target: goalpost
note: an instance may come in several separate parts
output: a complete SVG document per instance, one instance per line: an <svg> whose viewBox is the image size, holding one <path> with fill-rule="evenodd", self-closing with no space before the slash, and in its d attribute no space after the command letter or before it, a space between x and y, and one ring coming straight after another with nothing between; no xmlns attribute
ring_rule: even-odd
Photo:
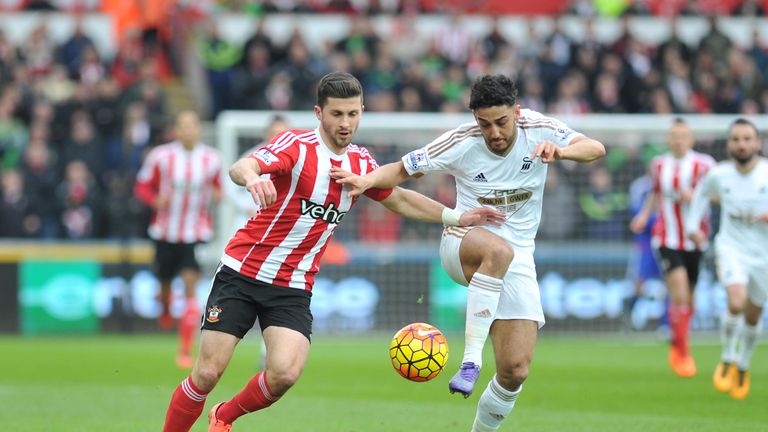
<svg viewBox="0 0 768 432"><path fill-rule="evenodd" d="M609 147L633 148L651 140L660 141L674 118L682 118L690 125L698 139L722 138L727 128L738 115L630 115L591 114L555 116L573 129L601 139ZM404 153L427 143L441 133L464 123L473 121L471 114L415 113L387 113L369 112L364 114L354 142L374 149L380 145L393 145ZM270 119L278 112L268 111L227 111L220 114L215 123L215 142L221 152L224 167L230 166L239 156L242 150L237 141L243 137L261 137ZM289 111L278 113L287 120L291 128L302 129L315 129L319 122L312 111ZM232 206L224 202L219 211L219 232L228 232L228 224L232 219ZM746 116L762 131L768 131L768 116Z"/></svg>
<svg viewBox="0 0 768 432"><path fill-rule="evenodd" d="M537 240L537 269L549 328L572 330L616 330L621 325L622 301L631 289L631 282L626 279L626 266L632 246L632 238L628 231L627 190L631 181L643 174L649 158L666 148L666 133L674 118L681 118L689 124L697 140L697 150L712 154L718 161L727 158L724 148L726 130L737 115L554 115L573 129L600 140L606 145L609 154L603 161L583 166L570 163L557 163L562 185L569 193L545 192L545 211ZM396 328L400 323L427 320L450 329L462 325L458 315L463 313L464 292L444 276L437 263L440 227L402 221L398 241L361 240L367 202L363 199L336 232L353 259L346 265L325 265L320 275L313 300L313 311L319 318L317 323L320 330ZM471 114L413 113L387 113L369 112L364 114L353 142L368 148L380 164L392 162L411 150L424 145L442 133L463 123L473 121ZM228 111L220 114L215 125L216 144L221 151L224 167L229 167L243 151L241 139L260 137L276 111ZM722 303L712 274L705 271L701 282L708 285L696 294L702 299L697 308L699 319L694 324L700 328L713 328ZM584 203L593 188L607 180L609 184L608 194L617 204L616 215L609 221L596 221L585 215ZM406 185L443 202L453 181L436 174ZM225 199L219 209L217 224L218 237L211 250L220 253L233 230L234 207ZM638 329L657 318L664 287L652 281L647 286L649 300L643 316L631 318ZM314 129L320 124L312 111L302 112L280 112L292 129ZM762 131L768 131L768 116L746 116ZM560 199L569 207L557 208ZM546 207L551 200L555 208Z"/></svg>

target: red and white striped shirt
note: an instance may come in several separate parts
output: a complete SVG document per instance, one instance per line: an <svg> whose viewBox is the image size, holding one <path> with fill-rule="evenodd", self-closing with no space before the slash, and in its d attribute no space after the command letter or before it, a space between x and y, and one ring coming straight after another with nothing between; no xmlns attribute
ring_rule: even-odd
<svg viewBox="0 0 768 432"><path fill-rule="evenodd" d="M653 159L651 163L651 174L654 186L653 192L656 194L658 217L652 231L652 243L657 248L661 247L683 251L697 251L696 245L685 236L686 231L683 225L689 210L689 204L681 201L681 192L685 191L692 192L708 170L715 166L716 162L711 156L690 150L685 156L679 159L670 154L661 155ZM706 235L709 231L708 215L705 215L700 222L700 227Z"/></svg>
<svg viewBox="0 0 768 432"><path fill-rule="evenodd" d="M193 243L210 240L213 230L210 206L214 190L221 190L221 161L218 151L199 142L192 150L186 150L180 142L175 141L155 147L149 152L137 176L135 194L144 203L151 206L158 196L167 196L169 201L167 208L153 211L148 233L152 239L174 243Z"/></svg>
<svg viewBox="0 0 768 432"><path fill-rule="evenodd" d="M270 284L311 291L315 275L319 269L320 259L333 232L357 199L350 199L339 184L330 177L330 168L334 165L361 176L376 169L378 165L365 148L350 144L343 155L334 154L323 142L318 129L312 131L288 130L275 137L270 144L255 151L249 156L257 161L263 174L269 174L277 192L276 202L249 220L245 226L237 231L226 247L222 259L223 264L245 275ZM391 195L392 189L370 189L364 194L378 202Z"/></svg>

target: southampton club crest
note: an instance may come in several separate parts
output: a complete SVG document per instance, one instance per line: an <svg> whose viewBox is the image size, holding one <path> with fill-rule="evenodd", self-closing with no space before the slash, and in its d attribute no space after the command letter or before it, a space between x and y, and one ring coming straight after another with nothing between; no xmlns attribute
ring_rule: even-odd
<svg viewBox="0 0 768 432"><path fill-rule="evenodd" d="M222 311L222 309L216 305L213 305L207 309L207 313L206 320L210 323L215 323L219 321L219 316Z"/></svg>

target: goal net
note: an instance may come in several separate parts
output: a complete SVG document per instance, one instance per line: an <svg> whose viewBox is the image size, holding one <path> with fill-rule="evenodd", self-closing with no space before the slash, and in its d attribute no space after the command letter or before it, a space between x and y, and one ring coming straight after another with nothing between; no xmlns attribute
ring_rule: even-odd
<svg viewBox="0 0 768 432"><path fill-rule="evenodd" d="M675 116L639 115L588 115L580 116L558 116L567 126L603 142L609 150L605 159L586 165L562 161L550 167L536 250L536 265L548 331L583 331L652 330L664 324L666 290L657 276L638 282L632 267L637 255L634 237L627 228L639 191L643 190L643 177L650 159L666 150L666 134ZM426 321L449 331L463 329L466 289L452 282L439 265L438 246L442 227L399 218L371 200L362 199L335 232L336 245L317 277L312 306L317 331L342 331L395 330L410 322ZM473 121L471 114L389 113L365 113L353 142L368 148L380 165L398 160L401 156L462 123ZM261 138L275 112L228 111L221 114L216 123L216 139L226 167ZM697 290L694 329L714 329L725 304L725 293L715 280L711 259L705 259ZM696 138L696 150L713 155L718 161L726 159L725 138L729 125L738 116L679 116L691 126ZM405 185L450 206L455 202L454 182L449 175L430 175ZM219 237L213 250L220 252L239 219L233 202L226 200L221 204L218 220ZM291 128L314 129L319 124L313 112L282 112ZM748 117L762 130L768 130L768 117ZM633 293L637 290L641 295L630 305Z"/></svg>

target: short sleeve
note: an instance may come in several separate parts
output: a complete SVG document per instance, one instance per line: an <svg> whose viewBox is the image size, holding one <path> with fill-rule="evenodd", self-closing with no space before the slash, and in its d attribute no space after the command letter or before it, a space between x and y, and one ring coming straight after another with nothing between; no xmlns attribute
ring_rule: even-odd
<svg viewBox="0 0 768 432"><path fill-rule="evenodd" d="M210 149L209 153L212 161L211 174L211 182L213 187L218 190L222 189L221 175L222 169L222 162L219 153L213 149Z"/></svg>
<svg viewBox="0 0 768 432"><path fill-rule="evenodd" d="M704 153L704 157L706 169L707 172L713 168L717 165L717 160L716 162L715 158L710 155Z"/></svg>
<svg viewBox="0 0 768 432"><path fill-rule="evenodd" d="M650 164L649 175L651 179L652 183L652 191L655 193L659 193L661 190L660 175L662 164L662 156L657 156L652 159Z"/></svg>
<svg viewBox="0 0 768 432"><path fill-rule="evenodd" d="M289 130L277 135L270 144L262 147L251 152L248 157L256 160L259 165L262 174L267 174L282 175L290 172L295 164L298 158L300 142L294 132Z"/></svg>
<svg viewBox="0 0 768 432"><path fill-rule="evenodd" d="M428 172L437 171L446 171L450 170L463 153L464 144L467 139L481 135L478 127L474 124L466 124L445 133L424 147L412 151L403 156L402 159L406 172L410 175L418 173L424 174Z"/></svg>
<svg viewBox="0 0 768 432"><path fill-rule="evenodd" d="M689 209L685 221L685 230L688 235L699 230L700 223L705 214L708 207L711 194L718 194L718 184L716 175L717 169L715 168L708 172L694 190L693 196L689 205Z"/></svg>
<svg viewBox="0 0 768 432"><path fill-rule="evenodd" d="M158 175L159 156L161 147L156 147L148 153L137 175L137 181L144 183L152 182Z"/></svg>
<svg viewBox="0 0 768 432"><path fill-rule="evenodd" d="M377 188L371 188L364 192L367 197L375 201L381 201L387 198L392 192L394 188L387 188L383 189ZM373 171L379 167L377 161L365 149L361 149L361 155L366 159L365 170L366 172L360 174L367 174Z"/></svg>
<svg viewBox="0 0 768 432"><path fill-rule="evenodd" d="M567 126L566 124L561 121L550 117L546 117L546 127L538 128L539 134L538 141L550 141L561 147L567 147L574 139L584 135Z"/></svg>

